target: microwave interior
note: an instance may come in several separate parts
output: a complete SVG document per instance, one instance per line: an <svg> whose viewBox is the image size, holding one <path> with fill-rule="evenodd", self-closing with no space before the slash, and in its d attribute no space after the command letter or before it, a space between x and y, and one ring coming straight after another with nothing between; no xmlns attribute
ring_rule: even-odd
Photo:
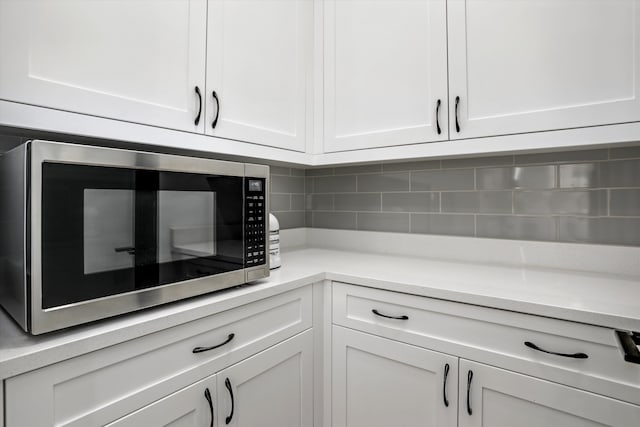
<svg viewBox="0 0 640 427"><path fill-rule="evenodd" d="M244 178L239 177L44 162L43 166L42 231L42 308L46 309L94 299L237 270L244 268L243 227Z"/></svg>

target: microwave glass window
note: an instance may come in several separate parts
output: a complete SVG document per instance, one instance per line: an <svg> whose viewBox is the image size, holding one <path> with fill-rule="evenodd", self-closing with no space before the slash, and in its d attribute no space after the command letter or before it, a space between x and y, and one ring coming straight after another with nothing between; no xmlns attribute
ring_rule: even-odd
<svg viewBox="0 0 640 427"><path fill-rule="evenodd" d="M131 190L97 189L84 189L83 206L84 210L83 221L83 249L84 275L88 274L134 267L134 260L126 250L134 246L134 204L135 192ZM113 250L119 247L123 250Z"/></svg>
<svg viewBox="0 0 640 427"><path fill-rule="evenodd" d="M219 274L243 268L243 178L222 176L67 164L43 163L42 255L42 279L43 309Z"/></svg>

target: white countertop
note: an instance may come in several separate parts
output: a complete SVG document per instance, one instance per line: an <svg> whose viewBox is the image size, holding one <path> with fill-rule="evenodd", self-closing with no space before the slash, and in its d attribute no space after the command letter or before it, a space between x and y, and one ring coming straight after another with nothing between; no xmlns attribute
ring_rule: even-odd
<svg viewBox="0 0 640 427"><path fill-rule="evenodd" d="M326 279L508 310L627 330L640 330L640 284L636 278L605 274L526 267L514 267L433 260L424 258L321 249L301 249L282 254L282 267L272 271L271 277L251 284L79 327L35 337L24 334L5 313L0 311L0 380L12 376L91 351L132 339Z"/></svg>

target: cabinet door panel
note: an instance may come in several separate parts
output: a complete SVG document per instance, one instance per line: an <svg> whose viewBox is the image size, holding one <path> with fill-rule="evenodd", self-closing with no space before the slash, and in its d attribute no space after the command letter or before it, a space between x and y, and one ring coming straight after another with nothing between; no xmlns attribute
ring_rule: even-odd
<svg viewBox="0 0 640 427"><path fill-rule="evenodd" d="M592 427L601 426L624 427L640 425L640 407L602 396L520 374L461 359L460 364L459 391L459 427L501 427L505 426L536 427L543 425L569 427ZM470 386L469 401L467 397L468 375L471 370L473 374ZM468 406L472 410L469 415Z"/></svg>
<svg viewBox="0 0 640 427"><path fill-rule="evenodd" d="M333 374L332 389L333 427L380 427L395 426L456 427L456 410L457 358L417 347L340 327L333 326ZM446 386L444 380L444 372L446 363L449 367ZM444 403L445 394L449 407Z"/></svg>
<svg viewBox="0 0 640 427"><path fill-rule="evenodd" d="M212 410L204 393L208 389L212 404L215 405L216 377L212 376L174 393L133 413L107 425L107 427L133 427L152 426L175 427L192 427L209 426L213 427L218 425L218 415L214 413L212 422Z"/></svg>
<svg viewBox="0 0 640 427"><path fill-rule="evenodd" d="M221 422L231 427L260 427L267 426L290 427L311 427L313 423L313 332L309 330L224 370L218 374L218 411ZM229 422L225 420L234 413Z"/></svg>
<svg viewBox="0 0 640 427"><path fill-rule="evenodd" d="M206 0L98 0L89 2L80 0L53 1L47 0L0 0L0 49L4 57L0 65L0 99L187 131L203 131L202 119L200 126L194 125L199 106L195 86L204 92L206 27Z"/></svg>
<svg viewBox="0 0 640 427"><path fill-rule="evenodd" d="M452 139L569 128L627 122L640 120L640 53L637 48L640 37L640 2L636 0L478 0L449 0L449 46L451 135ZM455 99L458 95L460 99L459 111L460 133L455 130Z"/></svg>
<svg viewBox="0 0 640 427"><path fill-rule="evenodd" d="M305 151L306 109L308 75L310 67L313 12L311 0L209 0L209 20L207 66L207 117L206 132L211 135L300 151ZM219 99L217 104L213 97L213 90ZM211 126L218 113L216 127Z"/></svg>
<svg viewBox="0 0 640 427"><path fill-rule="evenodd" d="M330 152L426 142L447 139L447 64L446 41L446 0L353 0L347 1L325 0L324 11L324 91L325 151ZM439 124L442 133L437 133L436 110L440 99Z"/></svg>

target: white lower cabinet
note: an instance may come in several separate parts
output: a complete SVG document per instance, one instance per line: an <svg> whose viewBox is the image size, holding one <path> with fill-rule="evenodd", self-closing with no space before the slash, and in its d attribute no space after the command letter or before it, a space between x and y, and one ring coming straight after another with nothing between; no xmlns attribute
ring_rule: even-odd
<svg viewBox="0 0 640 427"><path fill-rule="evenodd" d="M218 424L233 427L264 427L268 426L287 427L313 427L313 336L310 330L224 370L218 374L217 390Z"/></svg>
<svg viewBox="0 0 640 427"><path fill-rule="evenodd" d="M333 427L411 426L508 427L593 427L597 426L640 427L640 405L636 405L639 373L636 365L626 363L606 338L603 328L474 306L333 282L332 365L332 407ZM525 339L533 339L544 348L532 349L530 342L522 343ZM556 326L555 333L549 329L546 320ZM583 389L596 387L600 395ZM549 351L545 348L560 349L562 353ZM624 378L620 375L624 370L628 375Z"/></svg>
<svg viewBox="0 0 640 427"><path fill-rule="evenodd" d="M392 426L455 427L457 422L457 396L458 358L338 326L333 326L333 372L332 395L333 427L385 427Z"/></svg>
<svg viewBox="0 0 640 427"><path fill-rule="evenodd" d="M150 426L193 427L210 426L257 427L267 426L290 427L311 427L313 423L313 369L312 365L313 339L312 331L308 330L290 339L155 402L108 425L108 427L137 427Z"/></svg>
<svg viewBox="0 0 640 427"><path fill-rule="evenodd" d="M594 427L598 426L629 427L640 425L640 407L613 399L543 380L470 361L461 359L460 364L459 391L459 427L506 427L510 426L525 427L553 426L564 427Z"/></svg>
<svg viewBox="0 0 640 427"><path fill-rule="evenodd" d="M154 426L188 427L215 426L217 421L214 409L214 393L216 389L216 375L213 375L147 406L106 426L109 427L131 427Z"/></svg>

